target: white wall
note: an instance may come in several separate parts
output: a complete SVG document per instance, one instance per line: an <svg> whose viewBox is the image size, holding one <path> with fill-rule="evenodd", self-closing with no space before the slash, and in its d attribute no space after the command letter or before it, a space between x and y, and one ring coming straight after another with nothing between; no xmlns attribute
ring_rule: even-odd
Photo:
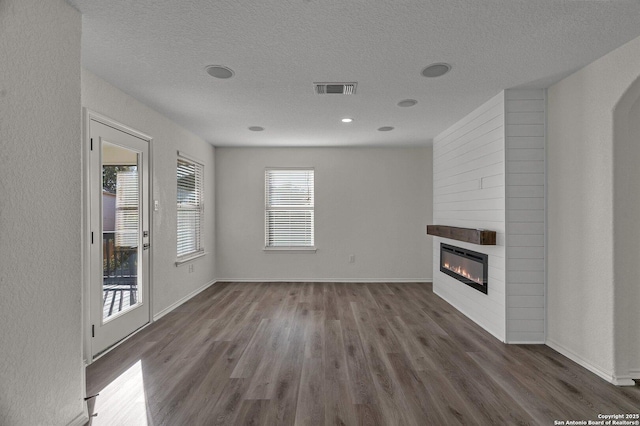
<svg viewBox="0 0 640 426"><path fill-rule="evenodd" d="M505 311L505 154L504 93L501 92L434 139L433 156L433 212L434 224L493 230L497 232L497 244L493 246L483 246L433 237L433 274L434 292L502 341L506 341ZM441 272L439 268L440 245L441 241L489 255L488 294L482 293Z"/></svg>
<svg viewBox="0 0 640 426"><path fill-rule="evenodd" d="M640 259L640 227L637 222L640 215L640 191L638 190L640 181L640 112L640 76L625 94L614 110L614 200L615 206L614 219L615 254L614 258L615 290L616 366L616 376L628 376L632 378L640 379L640 308L640 285L638 285L638 259Z"/></svg>
<svg viewBox="0 0 640 426"><path fill-rule="evenodd" d="M544 89L526 90L509 89L505 91L506 197L506 269L507 341L511 343L545 343L545 264L544 260L545 232L545 106L546 102Z"/></svg>
<svg viewBox="0 0 640 426"><path fill-rule="evenodd" d="M62 0L5 0L0 3L0 395L0 425L50 425L81 424L84 416L84 382L81 346L81 201L81 171L80 60L81 16Z"/></svg>
<svg viewBox="0 0 640 426"><path fill-rule="evenodd" d="M431 280L431 245L426 233L426 225L431 223L431 148L391 148L385 149L355 148L216 148L217 241L218 279L258 280ZM264 168L315 166L315 233L317 252L300 254L264 252ZM350 254L355 255L355 263L349 263Z"/></svg>
<svg viewBox="0 0 640 426"><path fill-rule="evenodd" d="M153 263L152 273L153 314L157 315L189 295L211 282L215 277L215 170L214 147L87 70L82 69L82 105L85 107L153 137L152 145L153 175L153 199L159 200L159 211L153 213L152 249ZM205 167L204 192L205 213L204 232L205 236L204 243L206 255L193 261L194 272L190 274L186 265L176 267L176 173L177 150L182 151L201 161Z"/></svg>
<svg viewBox="0 0 640 426"><path fill-rule="evenodd" d="M614 273L614 173L632 172L628 168L618 169L614 163L613 110L620 98L640 74L640 37L626 44L549 88L548 93L548 131L547 150L548 196L548 322L547 344L611 381L618 382L617 376L625 376L625 372L616 371L615 364L616 340L614 336L614 315L627 315L616 300L617 273ZM637 286L637 267L624 273L634 277L632 283ZM622 324L631 320L628 316L617 321ZM636 310L640 301L635 301ZM627 357L631 354L617 354Z"/></svg>

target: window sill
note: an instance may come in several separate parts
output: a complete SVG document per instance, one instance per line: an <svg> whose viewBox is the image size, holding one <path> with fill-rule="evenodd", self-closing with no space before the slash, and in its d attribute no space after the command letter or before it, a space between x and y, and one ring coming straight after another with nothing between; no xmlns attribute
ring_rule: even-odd
<svg viewBox="0 0 640 426"><path fill-rule="evenodd" d="M318 250L314 245L313 247L264 247L263 251L269 253L310 253L308 254L314 253Z"/></svg>
<svg viewBox="0 0 640 426"><path fill-rule="evenodd" d="M175 266L177 267L181 266L185 264L201 257L205 256L207 253L203 251L204 252L199 252L195 254L184 257L177 260L176 259Z"/></svg>

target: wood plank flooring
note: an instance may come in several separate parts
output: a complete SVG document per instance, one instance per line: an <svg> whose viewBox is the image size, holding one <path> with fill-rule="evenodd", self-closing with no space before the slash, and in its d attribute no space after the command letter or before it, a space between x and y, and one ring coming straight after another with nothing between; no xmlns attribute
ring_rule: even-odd
<svg viewBox="0 0 640 426"><path fill-rule="evenodd" d="M640 387L620 388L611 385L544 345L504 345L435 295L429 283L218 283L146 328L87 368L87 395L101 394L90 403L94 425L471 425L532 424L551 425L556 420L597 420L598 414L640 413Z"/></svg>

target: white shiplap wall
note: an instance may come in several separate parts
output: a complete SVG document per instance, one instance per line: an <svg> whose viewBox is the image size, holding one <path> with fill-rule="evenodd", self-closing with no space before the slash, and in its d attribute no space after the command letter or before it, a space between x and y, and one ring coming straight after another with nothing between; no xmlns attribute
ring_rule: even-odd
<svg viewBox="0 0 640 426"><path fill-rule="evenodd" d="M482 246L434 237L433 285L434 292L502 341L506 340L505 315L506 311L505 298L505 125L504 93L501 92L434 139L433 147L434 193L434 224L476 228L484 228L497 231L497 246ZM489 255L489 289L486 295L439 271L440 242L452 244Z"/></svg>
<svg viewBox="0 0 640 426"><path fill-rule="evenodd" d="M511 343L545 343L545 263L544 259L545 231L545 119L546 94L544 88L533 90L505 90L506 156L506 208L507 304L507 341Z"/></svg>
<svg viewBox="0 0 640 426"><path fill-rule="evenodd" d="M497 246L483 246L434 237L433 256L434 292L502 341L513 343L543 343L545 326L545 265L544 256L545 204L544 149L545 127L545 90L510 90L498 94L434 139L433 163L434 177L434 224L487 229L497 231ZM439 250L441 241L489 255L489 289L486 295L440 272Z"/></svg>

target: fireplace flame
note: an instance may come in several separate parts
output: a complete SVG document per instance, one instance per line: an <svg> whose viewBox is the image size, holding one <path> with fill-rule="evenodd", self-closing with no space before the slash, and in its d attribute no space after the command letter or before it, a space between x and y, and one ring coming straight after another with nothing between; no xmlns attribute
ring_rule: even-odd
<svg viewBox="0 0 640 426"><path fill-rule="evenodd" d="M481 285L484 285L483 279L477 277L473 277L470 273L460 266L454 267L456 266L451 266L447 263L445 261L444 266L445 268L458 274L464 277Z"/></svg>

